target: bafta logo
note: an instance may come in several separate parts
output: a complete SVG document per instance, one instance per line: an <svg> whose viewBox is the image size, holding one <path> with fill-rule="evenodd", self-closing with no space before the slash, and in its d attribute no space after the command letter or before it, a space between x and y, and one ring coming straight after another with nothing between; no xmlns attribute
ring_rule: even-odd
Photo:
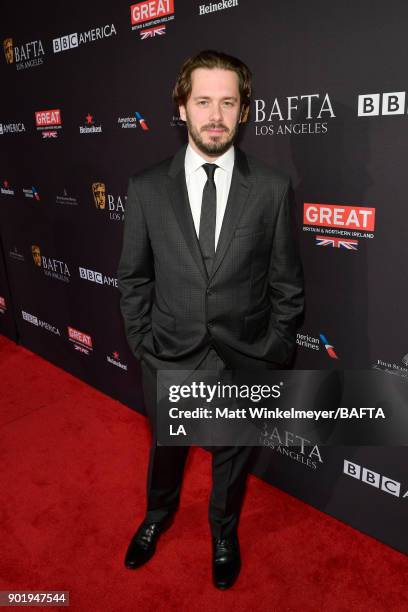
<svg viewBox="0 0 408 612"><path fill-rule="evenodd" d="M8 64L12 64L14 60L13 43L13 42L12 38L8 38L3 41L4 55L5 53L6 63Z"/></svg>
<svg viewBox="0 0 408 612"><path fill-rule="evenodd" d="M101 209L105 209L105 203L106 199L105 192L105 184L101 182L96 182L92 184L92 189L96 208Z"/></svg>
<svg viewBox="0 0 408 612"><path fill-rule="evenodd" d="M40 247L36 245L32 245L32 247L31 247L33 259L36 266L41 267L41 258Z"/></svg>

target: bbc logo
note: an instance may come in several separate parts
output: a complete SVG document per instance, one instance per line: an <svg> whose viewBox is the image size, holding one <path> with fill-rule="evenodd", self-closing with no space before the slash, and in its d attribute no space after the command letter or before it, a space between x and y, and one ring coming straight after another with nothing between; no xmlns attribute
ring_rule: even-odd
<svg viewBox="0 0 408 612"><path fill-rule="evenodd" d="M80 277L87 280L99 283L99 284L103 284L103 277L101 273L80 267L79 266Z"/></svg>
<svg viewBox="0 0 408 612"><path fill-rule="evenodd" d="M37 317L27 312L22 310L22 316L24 320L38 326L39 324Z"/></svg>
<svg viewBox="0 0 408 612"><path fill-rule="evenodd" d="M401 115L405 113L405 106L406 92L400 92L381 93L358 95L358 116L368 116L389 115Z"/></svg>
<svg viewBox="0 0 408 612"><path fill-rule="evenodd" d="M72 33L74 34L67 35L59 38L53 39L53 49L54 53L64 51L73 48L78 47L79 43L78 42L78 33Z"/></svg>
<svg viewBox="0 0 408 612"><path fill-rule="evenodd" d="M394 496L400 497L401 483L390 478L382 475L366 468L360 466L345 459L344 461L343 472L347 475L366 483Z"/></svg>

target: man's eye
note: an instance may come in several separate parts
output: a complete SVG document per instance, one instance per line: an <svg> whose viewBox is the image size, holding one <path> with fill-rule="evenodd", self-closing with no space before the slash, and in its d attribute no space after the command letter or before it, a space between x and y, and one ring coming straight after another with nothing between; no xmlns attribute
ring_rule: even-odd
<svg viewBox="0 0 408 612"><path fill-rule="evenodd" d="M201 101L200 101L197 103L201 106L205 106L207 103L207 101L203 100Z"/></svg>

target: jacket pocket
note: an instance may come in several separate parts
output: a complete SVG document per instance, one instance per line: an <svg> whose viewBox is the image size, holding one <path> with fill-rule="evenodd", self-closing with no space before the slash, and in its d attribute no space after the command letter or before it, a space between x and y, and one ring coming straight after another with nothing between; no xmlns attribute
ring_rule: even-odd
<svg viewBox="0 0 408 612"><path fill-rule="evenodd" d="M244 318L244 328L245 340L250 342L256 340L267 327L269 323L271 312L271 305L268 306L259 311L252 314L248 315Z"/></svg>
<svg viewBox="0 0 408 612"><path fill-rule="evenodd" d="M264 227L260 225L246 225L248 226L243 226L235 228L234 237L242 237L247 236L260 235L264 233Z"/></svg>

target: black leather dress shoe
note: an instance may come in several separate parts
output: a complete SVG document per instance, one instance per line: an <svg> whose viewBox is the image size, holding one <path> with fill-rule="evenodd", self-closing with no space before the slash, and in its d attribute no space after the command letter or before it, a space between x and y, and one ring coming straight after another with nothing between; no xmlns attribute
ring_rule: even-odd
<svg viewBox="0 0 408 612"><path fill-rule="evenodd" d="M213 577L214 585L220 589L227 589L233 585L239 574L241 567L241 562L238 537L235 533L234 535L226 538L213 538Z"/></svg>
<svg viewBox="0 0 408 612"><path fill-rule="evenodd" d="M143 565L152 558L155 552L158 539L160 535L170 527L173 521L171 517L164 521L153 523L149 523L143 522L139 527L132 539L129 545L125 558L125 566L130 569L135 569Z"/></svg>

